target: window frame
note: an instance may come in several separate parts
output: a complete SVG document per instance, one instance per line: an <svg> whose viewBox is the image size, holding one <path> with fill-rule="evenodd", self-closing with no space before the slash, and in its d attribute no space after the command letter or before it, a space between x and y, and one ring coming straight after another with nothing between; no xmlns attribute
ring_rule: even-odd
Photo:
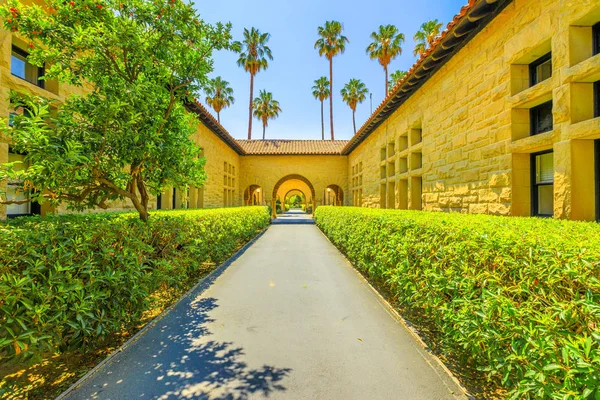
<svg viewBox="0 0 600 400"><path fill-rule="evenodd" d="M592 55L594 56L598 54L600 54L600 22L599 22L592 26Z"/></svg>
<svg viewBox="0 0 600 400"><path fill-rule="evenodd" d="M541 152L531 153L530 158L531 190L531 216L537 217L548 218L552 218L555 214L540 214L538 208L539 195L538 191L538 187L543 186L554 186L554 176L552 182L553 183L536 183L536 174L537 170L536 157L540 156L545 154L554 153L553 149L542 151Z"/></svg>
<svg viewBox="0 0 600 400"><path fill-rule="evenodd" d="M552 77L552 52L549 52L529 64L529 87L532 87ZM548 61L550 61L551 67L551 72L550 77L540 81L537 80L537 67L543 64Z"/></svg>
<svg viewBox="0 0 600 400"><path fill-rule="evenodd" d="M552 114L553 108L553 100L540 104L534 107L530 108L530 136L534 136L543 133L552 131L554 129L553 112ZM539 130L537 122L538 118L537 117L537 113L542 107L547 105L549 102L551 106L552 123L550 129L546 130Z"/></svg>
<svg viewBox="0 0 600 400"><path fill-rule="evenodd" d="M596 222L600 222L600 139L594 139L594 167L595 175L594 179L595 183L595 202Z"/></svg>
<svg viewBox="0 0 600 400"><path fill-rule="evenodd" d="M27 216L40 215L41 213L41 206L39 203L32 201L30 196L28 196L29 204L30 202L29 209L30 213L17 213L19 214L12 213L8 213L8 209L5 217L10 218L14 218ZM12 148L9 147L8 153L18 155L25 156L27 153L21 153L16 151Z"/></svg>
<svg viewBox="0 0 600 400"><path fill-rule="evenodd" d="M594 118L596 118L600 117L600 81L597 81L593 83L594 100Z"/></svg>
<svg viewBox="0 0 600 400"><path fill-rule="evenodd" d="M45 75L45 67L37 67L29 62L28 58L30 54L28 52L13 44L11 50L11 65L10 67L11 71L11 75L30 83L43 89L45 89L45 82L43 79L39 79ZM37 77L36 82L32 82L20 76L16 75L12 73L12 62L13 52L20 56L25 58L25 63L31 65L35 68L37 68Z"/></svg>

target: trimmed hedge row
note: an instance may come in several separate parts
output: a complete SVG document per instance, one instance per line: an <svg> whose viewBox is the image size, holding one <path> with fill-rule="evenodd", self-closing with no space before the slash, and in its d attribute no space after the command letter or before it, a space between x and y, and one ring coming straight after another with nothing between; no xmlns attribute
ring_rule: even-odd
<svg viewBox="0 0 600 400"><path fill-rule="evenodd" d="M75 347L84 347L99 338L112 333L139 321L143 312L149 308L152 294L162 290L185 289L196 279L225 260L243 244L251 239L271 222L267 207L244 207L226 209L161 211L153 213L148 223L143 223L136 214L86 214L20 218L0 225L0 359L13 357L17 354L31 355L44 350L57 350Z"/></svg>
<svg viewBox="0 0 600 400"><path fill-rule="evenodd" d="M316 223L330 239L362 272L385 286L401 305L422 316L434 327L436 336L445 352L455 354L465 363L476 366L511 391L511 398L600 399L600 228L597 224L546 219L501 217L412 211L379 210L343 207L318 207L315 216Z"/></svg>

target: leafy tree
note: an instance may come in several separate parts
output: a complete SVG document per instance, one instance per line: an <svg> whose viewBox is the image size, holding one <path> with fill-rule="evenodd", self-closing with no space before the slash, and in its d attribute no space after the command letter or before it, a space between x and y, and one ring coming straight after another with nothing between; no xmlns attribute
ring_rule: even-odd
<svg viewBox="0 0 600 400"><path fill-rule="evenodd" d="M343 88L340 92L342 96L344 102L351 108L352 112L353 124L354 130L354 134L356 134L355 113L357 104L361 103L365 100L368 93L368 89L364 83L358 79L351 79Z"/></svg>
<svg viewBox="0 0 600 400"><path fill-rule="evenodd" d="M38 66L48 63L45 78L85 88L86 94L70 97L62 104L52 104L46 99L13 93L10 99L13 107L29 109L28 116L16 117L11 127L5 127L4 132L11 140L16 151L26 154L25 160L30 166L25 170L16 171L13 165L4 165L0 170L0 178L22 181L20 189L40 204L48 200L53 206L66 201L70 209L80 210L96 207L106 208L110 200L125 199L131 202L143 220L148 220L148 204L151 194L158 195L169 185L185 189L189 184L201 185L205 179L204 162L192 138L197 121L185 108L184 103L193 101L192 94L207 84L207 75L212 69L211 55L213 50L231 48L231 26L218 23L212 26L201 20L192 5L179 0L45 0L43 6L25 6L17 0L9 0L0 10L5 28L30 41L30 62ZM4 198L4 204L15 203Z"/></svg>
<svg viewBox="0 0 600 400"><path fill-rule="evenodd" d="M270 48L266 45L271 35L267 33L262 33L254 27L249 30L244 28L244 40L240 43L236 42L235 45L241 47L241 52L237 62L239 66L243 67L245 71L250 72L250 94L249 115L248 140L251 140L252 126L253 94L254 76L260 71L268 68L268 59L273 61L273 57Z"/></svg>
<svg viewBox="0 0 600 400"><path fill-rule="evenodd" d="M388 66L392 60L402 53L402 44L405 40L405 36L403 33L399 32L397 27L393 25L380 25L378 32L372 32L370 36L372 41L365 50L371 59L377 59L384 69L385 75L385 92L387 96L389 86L388 73Z"/></svg>
<svg viewBox="0 0 600 400"><path fill-rule="evenodd" d="M388 90L390 91L407 75L407 71L398 70L390 74L390 78Z"/></svg>
<svg viewBox="0 0 600 400"><path fill-rule="evenodd" d="M314 97L320 101L321 105L321 112L322 134L322 140L324 140L324 110L323 103L326 99L330 97L331 92L330 91L330 83L328 79L324 76L314 81L314 84L312 88L312 93Z"/></svg>
<svg viewBox="0 0 600 400"><path fill-rule="evenodd" d="M206 97L206 102L216 111L219 124L220 122L220 111L232 105L235 100L233 96L233 89L229 86L229 82L224 80L220 77L217 77L209 81L208 85L205 89Z"/></svg>
<svg viewBox="0 0 600 400"><path fill-rule="evenodd" d="M345 44L350 41L344 36L342 34L343 27L341 23L337 21L326 21L325 25L318 27L318 32L319 38L315 43L314 48L318 50L320 56L325 56L329 62L329 69L330 93L333 94L333 72L332 61L335 56L339 54L343 54L345 50ZM333 104L332 94L330 96L330 118L331 140L334 140Z"/></svg>
<svg viewBox="0 0 600 400"><path fill-rule="evenodd" d="M253 104L254 116L258 119L262 121L263 125L263 136L262 138L264 141L265 137L266 128L268 125L268 120L277 118L282 111L279 105L279 102L273 99L272 93L264 90L261 90L258 97L255 98Z"/></svg>
<svg viewBox="0 0 600 400"><path fill-rule="evenodd" d="M416 45L414 51L415 56L418 54L423 55L426 51L434 42L437 37L440 33L441 28L443 24L436 19L429 21L422 24L419 30L415 33L414 38Z"/></svg>

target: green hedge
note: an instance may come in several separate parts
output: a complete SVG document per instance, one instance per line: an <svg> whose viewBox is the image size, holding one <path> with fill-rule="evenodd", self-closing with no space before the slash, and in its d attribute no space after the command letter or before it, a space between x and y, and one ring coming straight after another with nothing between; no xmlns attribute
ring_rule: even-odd
<svg viewBox="0 0 600 400"><path fill-rule="evenodd" d="M385 286L404 308L424 317L432 327L445 352L458 355L462 361L484 371L511 391L511 398L600 399L600 228L597 224L547 219L498 217L493 216L366 209L341 207L318 207L315 217L316 223L339 249L344 252L359 270Z"/></svg>
<svg viewBox="0 0 600 400"><path fill-rule="evenodd" d="M266 206L224 209L160 211L153 213L148 224L141 222L136 214L86 214L20 218L0 225L0 360L17 354L30 355L46 350L54 351L65 348L84 347L98 339L139 321L143 312L149 308L151 295L168 289L187 288L196 279L225 260L243 244L251 239L271 222Z"/></svg>

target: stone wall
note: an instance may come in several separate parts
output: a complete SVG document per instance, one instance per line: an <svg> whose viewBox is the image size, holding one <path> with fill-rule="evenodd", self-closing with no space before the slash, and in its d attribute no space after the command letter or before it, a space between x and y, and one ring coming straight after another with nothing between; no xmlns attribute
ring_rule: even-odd
<svg viewBox="0 0 600 400"><path fill-rule="evenodd" d="M240 192L242 196L245 189L252 185L259 185L264 195L264 200L267 205L271 204L275 185L284 177L297 174L306 178L314 187L317 206L322 204L326 187L333 184L340 186L345 194L344 198L348 200L347 167L347 156L325 155L270 155L268 156L240 156Z"/></svg>
<svg viewBox="0 0 600 400"><path fill-rule="evenodd" d="M531 215L530 153L554 149L554 215L559 218L594 219L593 148L593 139L600 138L600 118L593 118L592 82L600 80L600 55L591 56L591 26L600 21L600 3L590 0L515 0L454 56L350 154L348 163L349 185L353 185L352 168L363 162L362 185L353 187L362 190L362 206L418 209L506 215ZM554 126L552 131L529 137L529 109L553 99ZM552 50L552 77L532 87L528 85L528 64Z"/></svg>

